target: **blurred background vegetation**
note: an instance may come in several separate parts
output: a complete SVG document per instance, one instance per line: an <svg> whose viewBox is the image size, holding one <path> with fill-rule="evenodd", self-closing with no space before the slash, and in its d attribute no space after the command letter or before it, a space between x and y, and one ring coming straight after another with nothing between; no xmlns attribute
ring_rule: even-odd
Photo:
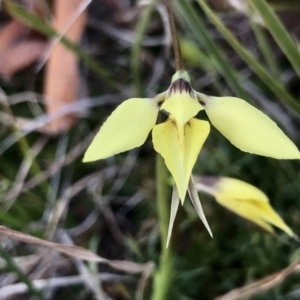
<svg viewBox="0 0 300 300"><path fill-rule="evenodd" d="M141 265L141 272L124 271L102 264L86 263L77 258L66 256L54 250L1 236L0 299L143 299L151 299L151 262L157 264L161 249L155 201L155 153L150 139L141 148L87 165L81 162L83 154L102 123L118 104L131 97L152 96L167 89L174 71L170 34L168 27L166 9L161 1L99 0L24 0L1 2L0 23L0 224L57 243L80 245L110 260L131 261ZM268 114L300 148L299 122L300 118L300 55L299 48L300 26L300 1L286 0L226 0L173 0L184 60L195 90L211 95L232 95L245 99ZM300 254L299 244L280 232L273 236L222 208L210 197L201 195L205 213L214 234L212 240L190 204L186 202L176 219L179 228L174 239L176 254L169 299L187 300L198 299L300 299L300 267L297 263L286 269ZM212 128L212 133L206 142L194 170L195 174L235 177L257 186L268 195L274 208L298 235L300 226L300 181L299 162L275 160L243 153L234 147ZM42 281L42 294L33 286Z"/></svg>

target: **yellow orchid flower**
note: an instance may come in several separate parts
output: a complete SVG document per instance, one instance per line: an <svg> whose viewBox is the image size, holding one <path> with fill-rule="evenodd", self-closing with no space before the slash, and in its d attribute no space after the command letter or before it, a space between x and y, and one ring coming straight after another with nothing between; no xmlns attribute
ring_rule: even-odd
<svg viewBox="0 0 300 300"><path fill-rule="evenodd" d="M164 158L166 165L174 179L176 187L173 194L169 231L170 236L179 202L184 202L187 190L189 193L193 204L199 216L210 233L209 227L204 215L200 201L191 179L192 170L201 149L210 131L210 126L209 122L195 118L199 111L205 110L211 123L235 146L246 152L282 159L300 159L300 153L294 144L270 118L240 98L228 97L213 97L198 93L191 87L189 75L185 70L175 72L169 89L153 98L134 98L127 100L120 104L103 125L86 152L83 161L88 162L106 158L113 155L135 148L143 144L151 130L154 149ZM168 116L166 121L156 126L156 122L159 111L165 112Z"/></svg>
<svg viewBox="0 0 300 300"><path fill-rule="evenodd" d="M282 230L292 237L297 238L297 237L291 229L273 209L270 204L267 196L260 190L254 186L243 181L237 179L225 177L201 176L199 177L194 177L196 189L214 196L217 202L228 209L244 218L249 220L255 223L269 232L274 233L272 225Z"/></svg>

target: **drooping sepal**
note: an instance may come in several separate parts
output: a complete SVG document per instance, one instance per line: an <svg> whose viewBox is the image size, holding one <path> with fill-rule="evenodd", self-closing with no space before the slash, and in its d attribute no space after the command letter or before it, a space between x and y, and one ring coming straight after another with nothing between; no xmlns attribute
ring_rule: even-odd
<svg viewBox="0 0 300 300"><path fill-rule="evenodd" d="M273 209L270 204L267 196L260 190L254 186L237 179L226 177L220 177L202 176L200 177L195 177L195 183L197 191L202 191L215 197L216 201L221 205L244 218L255 223L269 232L274 233L272 225L282 230L292 237L297 238L291 229Z"/></svg>
<svg viewBox="0 0 300 300"><path fill-rule="evenodd" d="M125 101L116 108L100 129L85 154L83 161L88 162L106 158L119 153L141 146L145 141L149 133L156 123L159 108L155 100L145 98L134 98Z"/></svg>

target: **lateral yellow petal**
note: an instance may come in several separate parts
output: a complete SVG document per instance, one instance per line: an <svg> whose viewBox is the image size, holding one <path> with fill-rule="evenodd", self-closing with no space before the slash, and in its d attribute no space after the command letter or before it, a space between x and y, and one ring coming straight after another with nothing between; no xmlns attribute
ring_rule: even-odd
<svg viewBox="0 0 300 300"><path fill-rule="evenodd" d="M231 97L211 97L200 94L198 94L202 101L205 102L205 110L211 122L230 142L241 150L247 152L279 159L300 159L300 152L294 144L272 120L266 115L242 99Z"/></svg>
<svg viewBox="0 0 300 300"><path fill-rule="evenodd" d="M176 120L179 124L183 125L196 115L199 111L203 109L202 105L195 99L191 97L189 93L185 92L181 92L177 91L179 92L174 92L170 97L166 99L164 103L162 104L161 109L163 109L170 113Z"/></svg>
<svg viewBox="0 0 300 300"><path fill-rule="evenodd" d="M125 101L117 107L100 129L85 154L83 162L88 162L106 158L119 153L132 149L141 145L144 143L150 131L153 127L155 125L159 109L156 103L153 99L134 98Z"/></svg>
<svg viewBox="0 0 300 300"><path fill-rule="evenodd" d="M270 204L267 196L260 190L254 186L237 179L226 177L201 177L196 180L196 188L213 195L218 203L237 214L253 222L262 227L269 232L273 232L273 228L270 225L276 226L285 232L290 236L295 237L295 235L291 229L286 224L283 220L273 209Z"/></svg>
<svg viewBox="0 0 300 300"><path fill-rule="evenodd" d="M210 127L208 122L195 119L191 119L187 124L183 125L178 124L176 121L169 118L167 121L154 127L152 132L154 148L164 158L166 165L173 177L177 187L182 203L183 203L186 193L188 184L191 174L192 169L197 159L199 153L209 133Z"/></svg>

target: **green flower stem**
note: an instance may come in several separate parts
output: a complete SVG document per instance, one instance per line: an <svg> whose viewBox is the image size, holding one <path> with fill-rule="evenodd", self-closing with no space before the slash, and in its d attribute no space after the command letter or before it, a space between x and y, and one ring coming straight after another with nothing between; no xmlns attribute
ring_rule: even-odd
<svg viewBox="0 0 300 300"><path fill-rule="evenodd" d="M172 244L171 242L168 248L166 248L169 218L170 204L169 202L170 196L169 190L170 191L168 180L169 175L163 159L159 154L157 154L156 163L156 170L157 192L157 207L159 226L161 238L161 247L160 264L158 269L155 273L154 277L153 288L152 300L166 300L168 292L170 287L173 265L173 254Z"/></svg>
<svg viewBox="0 0 300 300"><path fill-rule="evenodd" d="M182 58L181 51L178 38L175 22L173 11L171 5L170 0L164 0L167 9L169 22L170 29L172 38L174 54L176 71L183 70L184 70L184 66Z"/></svg>

